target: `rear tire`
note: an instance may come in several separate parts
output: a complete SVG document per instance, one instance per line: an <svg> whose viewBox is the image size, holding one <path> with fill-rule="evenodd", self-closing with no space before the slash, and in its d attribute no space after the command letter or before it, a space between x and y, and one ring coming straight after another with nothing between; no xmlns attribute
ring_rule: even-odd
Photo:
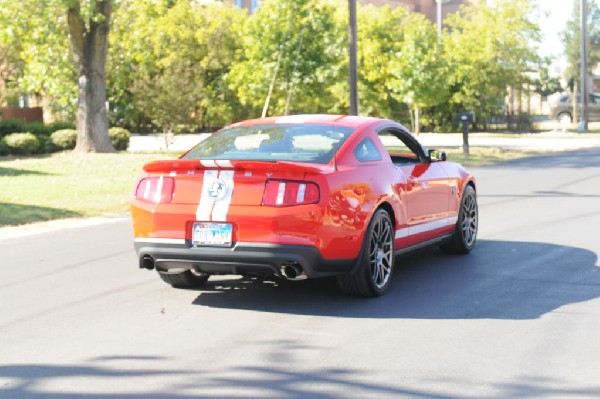
<svg viewBox="0 0 600 399"><path fill-rule="evenodd" d="M175 288L197 288L202 286L209 279L209 275L205 273L197 272L191 270L187 270L181 273L172 273L158 272L161 279L168 284Z"/></svg>
<svg viewBox="0 0 600 399"><path fill-rule="evenodd" d="M379 209L375 213L366 232L362 248L359 257L358 264L353 272L343 275L337 277L338 286L343 293L356 296L373 297L382 295L387 289L390 283L394 267L394 231L393 224L389 215L385 210Z"/></svg>
<svg viewBox="0 0 600 399"><path fill-rule="evenodd" d="M468 185L463 193L461 201L458 219L454 232L449 241L440 245L440 247L444 252L454 254L466 254L470 252L475 245L478 231L478 209L476 193L472 186Z"/></svg>

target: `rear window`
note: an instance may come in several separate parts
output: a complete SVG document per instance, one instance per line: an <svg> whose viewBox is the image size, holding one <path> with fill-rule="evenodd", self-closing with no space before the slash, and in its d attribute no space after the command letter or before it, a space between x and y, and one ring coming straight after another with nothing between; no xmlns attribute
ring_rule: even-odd
<svg viewBox="0 0 600 399"><path fill-rule="evenodd" d="M330 162L335 152L347 139L355 129L326 125L298 124L267 124L249 126L235 127L222 130L210 136L184 155L181 159L242 160L271 161L288 161L326 164Z"/></svg>

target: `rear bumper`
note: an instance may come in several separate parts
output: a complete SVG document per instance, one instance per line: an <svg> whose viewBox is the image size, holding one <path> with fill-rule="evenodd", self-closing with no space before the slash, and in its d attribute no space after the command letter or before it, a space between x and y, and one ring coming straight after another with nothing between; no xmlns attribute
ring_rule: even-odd
<svg viewBox="0 0 600 399"><path fill-rule="evenodd" d="M151 258L156 270L166 272L174 272L182 270L194 270L210 274L234 274L255 273L281 275L281 266L292 265L298 265L309 278L326 277L350 272L356 264L356 259L324 259L317 248L309 246L290 245L259 243L236 243L231 247L224 248L218 247L193 247L188 240L146 238L148 239L134 239L134 245L141 267L143 259Z"/></svg>

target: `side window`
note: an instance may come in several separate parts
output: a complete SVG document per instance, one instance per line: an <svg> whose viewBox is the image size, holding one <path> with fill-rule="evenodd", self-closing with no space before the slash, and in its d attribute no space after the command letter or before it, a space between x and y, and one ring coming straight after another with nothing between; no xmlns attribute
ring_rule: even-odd
<svg viewBox="0 0 600 399"><path fill-rule="evenodd" d="M358 161L363 162L374 161L378 161L382 159L381 155L374 144L371 139L365 138L360 142L354 150L354 153Z"/></svg>
<svg viewBox="0 0 600 399"><path fill-rule="evenodd" d="M379 137L390 156L393 163L397 164L414 163L420 162L419 155L409 147L408 141L404 141L400 135L397 135L388 130L379 131Z"/></svg>

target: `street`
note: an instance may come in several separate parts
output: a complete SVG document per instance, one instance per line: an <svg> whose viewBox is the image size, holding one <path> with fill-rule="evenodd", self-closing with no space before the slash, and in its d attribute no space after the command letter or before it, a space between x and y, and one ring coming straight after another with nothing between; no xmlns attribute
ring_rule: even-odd
<svg viewBox="0 0 600 399"><path fill-rule="evenodd" d="M212 398L216 397L289 398L495 398L502 397L587 398L600 397L600 186L600 149L596 148L522 159L471 170L477 178L480 213L479 244L469 256L449 256L433 248L399 259L390 291L378 299L360 299L341 295L331 280L263 281L233 277L212 277L202 290L176 290L163 283L156 273L138 269L128 219L98 224L0 239L0 398Z"/></svg>

